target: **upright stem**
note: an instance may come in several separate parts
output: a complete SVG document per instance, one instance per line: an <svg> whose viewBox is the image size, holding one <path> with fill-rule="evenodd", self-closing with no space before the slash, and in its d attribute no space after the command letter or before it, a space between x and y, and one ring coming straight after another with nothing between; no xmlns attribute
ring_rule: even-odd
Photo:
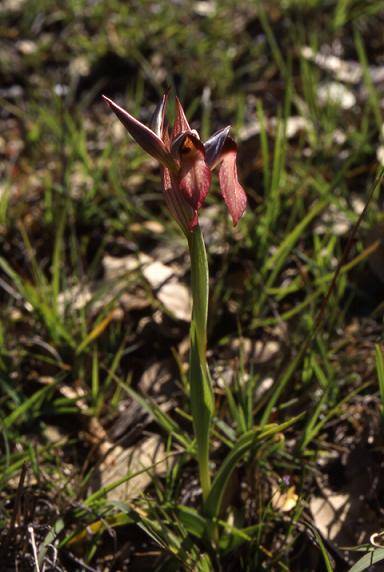
<svg viewBox="0 0 384 572"><path fill-rule="evenodd" d="M208 305L209 285L208 265L204 240L199 226L193 232L188 235L188 240L191 262L191 284L193 304L190 337L191 344L190 353L190 366L189 373L191 408L196 441L200 480L204 500L206 500L210 491L211 483L209 468L209 449L211 420L214 408L212 388L206 358Z"/></svg>

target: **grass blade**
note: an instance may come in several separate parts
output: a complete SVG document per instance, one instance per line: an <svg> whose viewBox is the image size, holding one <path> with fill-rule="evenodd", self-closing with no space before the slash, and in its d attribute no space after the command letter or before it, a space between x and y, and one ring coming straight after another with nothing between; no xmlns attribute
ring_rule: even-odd
<svg viewBox="0 0 384 572"><path fill-rule="evenodd" d="M363 572L366 570L371 569L372 566L384 560L384 547L379 549L370 551L366 554L353 565L349 570L349 572Z"/></svg>

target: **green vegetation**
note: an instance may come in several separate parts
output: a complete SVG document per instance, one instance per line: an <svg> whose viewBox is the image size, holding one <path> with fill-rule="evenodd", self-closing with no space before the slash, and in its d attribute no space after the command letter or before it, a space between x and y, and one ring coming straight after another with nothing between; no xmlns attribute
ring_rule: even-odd
<svg viewBox="0 0 384 572"><path fill-rule="evenodd" d="M6 0L0 11L0 469L0 556L6 570L96 570L279 571L366 570L383 560L382 522L383 410L384 405L383 302L384 293L382 199L384 55L384 8L382 0L314 0L164 1ZM156 165L133 143L100 99L104 92L146 123L166 86L178 93L193 124L205 137L230 123L239 145L238 173L248 195L250 208L234 230L215 182L200 217L210 266L209 361L216 404L210 441L213 482L203 514L189 401L188 366L188 302L185 293L190 281L187 243L165 208Z"/></svg>

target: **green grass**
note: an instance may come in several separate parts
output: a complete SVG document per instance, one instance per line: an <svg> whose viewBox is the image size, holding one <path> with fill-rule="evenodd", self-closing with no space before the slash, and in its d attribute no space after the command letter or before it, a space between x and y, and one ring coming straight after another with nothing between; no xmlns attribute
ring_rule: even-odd
<svg viewBox="0 0 384 572"><path fill-rule="evenodd" d="M22 8L0 11L0 161L0 422L0 554L10 570L49 569L56 557L56 570L254 570L282 571L349 570L362 570L382 558L381 548L367 554L371 529L381 531L381 500L373 523L340 522L340 528L357 530L352 541L327 538L310 512L311 500L328 488L345 495L352 479L345 468L355 449L369 456L375 484L360 491L367 511L373 498L381 499L380 480L384 370L382 350L382 279L378 226L382 219L382 190L375 182L379 169L375 151L382 140L382 84L371 75L372 66L382 66L382 1L338 0L183 3L169 2L26 2ZM175 269L179 282L189 284L187 245L167 213L161 194L158 170L118 126L100 99L101 92L113 97L144 121L149 121L156 101L167 85L177 91L193 123L205 136L231 122L235 138L258 123L258 134L240 141L239 173L249 198L249 209L234 231L214 184L202 216L211 274L208 349L216 409L211 438L213 484L206 513L202 513L186 371L188 323L176 319L143 274L142 253ZM345 110L335 101L319 101L320 86L338 78L304 55L308 45L316 53L338 53L362 66L359 83L342 82L357 98L354 106ZM279 509L273 499L275 489L283 495L293 485L299 501L288 513ZM161 455L141 461L140 448L152 435L160 435ZM121 449L133 458L110 482L106 477L114 466L113 454ZM144 484L134 497L122 497L117 491L141 479ZM111 277L110 259L129 259L131 266ZM294 136L289 131L292 116L306 121ZM163 366L167 375L148 373L153 364ZM358 215L371 197L363 218Z"/></svg>

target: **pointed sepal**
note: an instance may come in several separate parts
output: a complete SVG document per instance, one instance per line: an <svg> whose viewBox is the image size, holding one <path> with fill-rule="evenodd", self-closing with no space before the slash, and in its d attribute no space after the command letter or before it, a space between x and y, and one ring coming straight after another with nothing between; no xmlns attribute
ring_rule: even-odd
<svg viewBox="0 0 384 572"><path fill-rule="evenodd" d="M223 147L227 139L230 130L230 126L228 126L218 131L213 135L204 143L205 153L205 160L209 167L213 170L221 160L221 155Z"/></svg>
<svg viewBox="0 0 384 572"><path fill-rule="evenodd" d="M187 119L183 108L180 101L177 96L175 99L175 119L171 139L173 140L177 138L181 133L186 132L190 132L191 128Z"/></svg>
<svg viewBox="0 0 384 572"><path fill-rule="evenodd" d="M162 96L162 98L156 107L152 117L151 124L151 129L160 139L164 141L163 134L164 136L164 130L165 118L168 100L168 96L169 90Z"/></svg>
<svg viewBox="0 0 384 572"><path fill-rule="evenodd" d="M178 167L172 156L159 136L146 126L135 118L125 110L110 99L103 95L102 97L114 112L136 142L150 155L156 159L165 166L174 171L176 171Z"/></svg>

